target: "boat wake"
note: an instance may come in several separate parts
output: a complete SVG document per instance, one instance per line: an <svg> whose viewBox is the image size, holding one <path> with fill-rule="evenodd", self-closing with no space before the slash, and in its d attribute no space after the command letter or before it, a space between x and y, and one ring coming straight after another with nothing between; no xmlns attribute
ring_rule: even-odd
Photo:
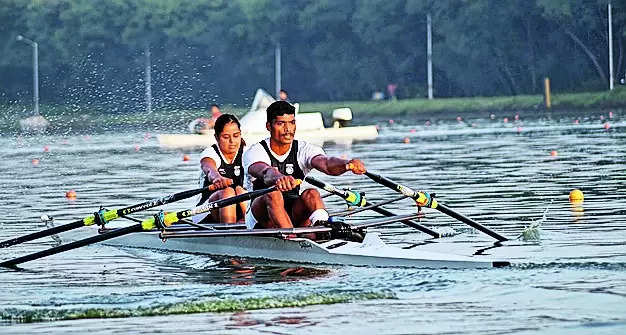
<svg viewBox="0 0 626 335"><path fill-rule="evenodd" d="M299 307L314 305L322 305L354 302L359 301L397 298L394 294L387 292L348 292L344 293L330 293L288 297L276 296L237 299L237 298L214 299L155 305L147 307L125 308L104 308L66 309L62 308L24 309L13 308L0 310L0 319L9 324L14 323L29 323L64 320L72 320L102 318L121 318L186 314L202 313L233 312L274 308Z"/></svg>

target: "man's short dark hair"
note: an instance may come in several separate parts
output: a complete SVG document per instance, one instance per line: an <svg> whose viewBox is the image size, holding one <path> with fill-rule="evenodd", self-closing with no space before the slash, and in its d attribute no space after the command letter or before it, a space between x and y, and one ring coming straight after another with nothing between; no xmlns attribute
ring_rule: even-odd
<svg viewBox="0 0 626 335"><path fill-rule="evenodd" d="M272 122L277 116L281 116L286 114L290 114L295 115L295 107L288 102L284 101L276 101L271 104L266 110L267 114L267 122Z"/></svg>

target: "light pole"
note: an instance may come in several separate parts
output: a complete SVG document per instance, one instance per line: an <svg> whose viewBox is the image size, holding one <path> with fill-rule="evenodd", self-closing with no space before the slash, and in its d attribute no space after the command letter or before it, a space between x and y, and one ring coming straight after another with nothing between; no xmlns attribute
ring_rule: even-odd
<svg viewBox="0 0 626 335"><path fill-rule="evenodd" d="M33 92L34 112L35 116L39 116L39 89L38 66L38 43L22 36L23 35L18 35L16 39L19 41L22 41L32 46L33 48Z"/></svg>
<svg viewBox="0 0 626 335"><path fill-rule="evenodd" d="M608 2L607 10L608 14L607 13L608 19L608 40L609 66L609 89L612 90L614 89L613 66L613 48L612 25L612 14L611 1Z"/></svg>

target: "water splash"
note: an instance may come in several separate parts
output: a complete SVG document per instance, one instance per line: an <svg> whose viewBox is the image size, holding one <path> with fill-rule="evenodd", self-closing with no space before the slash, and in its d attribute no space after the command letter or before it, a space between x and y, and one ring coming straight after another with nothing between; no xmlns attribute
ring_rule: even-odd
<svg viewBox="0 0 626 335"><path fill-rule="evenodd" d="M539 241L541 233L541 225L546 221L547 217L547 213L554 200L553 198L544 211L541 220L534 221L523 230L520 235L516 237L516 240L520 238L525 241Z"/></svg>

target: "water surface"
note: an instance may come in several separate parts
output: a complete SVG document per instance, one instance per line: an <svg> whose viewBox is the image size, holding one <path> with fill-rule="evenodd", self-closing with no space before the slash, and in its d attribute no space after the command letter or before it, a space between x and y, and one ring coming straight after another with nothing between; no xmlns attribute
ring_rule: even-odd
<svg viewBox="0 0 626 335"><path fill-rule="evenodd" d="M244 260L239 265L228 259L200 255L176 254L94 245L24 264L23 271L0 270L1 333L180 333L184 332L229 333L276 333L477 334L574 333L614 334L626 332L626 182L624 163L626 155L626 124L618 112L542 113L535 111L521 114L473 115L464 115L464 120L403 118L396 120L377 120L382 133L377 141L324 146L329 154L361 158L369 169L414 188L437 193L438 200L511 238L531 224L541 224L538 240L515 240L485 252L515 262L515 267L490 270L387 269L331 266L316 266L294 271L294 265ZM113 209L194 187L198 172L197 161L201 149L169 150L159 148L151 129L141 132L120 129L103 132L0 137L0 153L3 157L0 200L0 240L46 228L39 216L53 216L60 225L96 212L101 205ZM419 247L465 255L492 245L493 240L450 218L428 209L422 223L436 229L450 229L463 234ZM370 202L383 200L396 194L362 176L325 177L317 174L321 179L366 193ZM426 240L428 236L399 224L376 229L388 243L406 246ZM47 238L2 250L2 260L54 246L55 239ZM583 204L573 205L567 200L570 189L581 188L586 196ZM416 208L407 200L386 207L400 215ZM192 199L164 207L169 210L179 210L195 205ZM89 229L59 236L66 240L90 234ZM330 208L344 208L339 199L325 198ZM67 200L63 194L73 188L78 194L76 200ZM358 220L376 216L366 212ZM191 155L191 161L182 161L183 154ZM139 219L153 212L136 214Z"/></svg>

